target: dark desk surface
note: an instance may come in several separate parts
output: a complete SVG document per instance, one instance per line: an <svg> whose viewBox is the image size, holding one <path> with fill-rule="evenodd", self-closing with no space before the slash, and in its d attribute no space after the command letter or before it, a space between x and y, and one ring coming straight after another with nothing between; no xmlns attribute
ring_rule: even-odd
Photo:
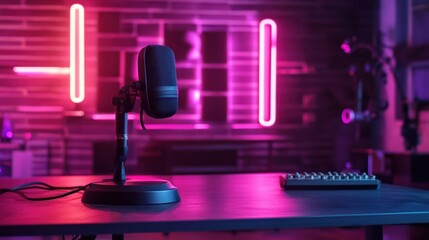
<svg viewBox="0 0 429 240"><path fill-rule="evenodd" d="M262 174L203 175L163 177L170 180L178 187L182 201L176 204L152 206L85 206L81 201L81 193L57 200L34 202L27 201L11 193L0 195L0 236L35 235L89 234L145 232L158 232L255 229L355 226L421 223L429 223L429 191L419 190L387 185L382 185L380 190L325 191L283 191L279 186L279 173ZM85 177L47 177L38 179L59 186L81 185L103 179L101 176L87 176ZM8 187L37 179L1 179L0 188Z"/></svg>

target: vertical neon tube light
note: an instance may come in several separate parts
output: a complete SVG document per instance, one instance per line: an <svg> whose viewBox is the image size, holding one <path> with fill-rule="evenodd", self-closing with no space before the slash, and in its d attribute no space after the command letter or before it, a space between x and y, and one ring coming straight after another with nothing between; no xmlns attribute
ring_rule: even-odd
<svg viewBox="0 0 429 240"><path fill-rule="evenodd" d="M265 127L271 126L275 123L276 117L276 73L277 39L277 27L275 22L271 19L263 19L259 25L259 124Z"/></svg>
<svg viewBox="0 0 429 240"><path fill-rule="evenodd" d="M84 9L82 5L78 4L73 4L70 9L70 97L71 101L75 103L79 103L83 101L85 96L85 80L84 47Z"/></svg>

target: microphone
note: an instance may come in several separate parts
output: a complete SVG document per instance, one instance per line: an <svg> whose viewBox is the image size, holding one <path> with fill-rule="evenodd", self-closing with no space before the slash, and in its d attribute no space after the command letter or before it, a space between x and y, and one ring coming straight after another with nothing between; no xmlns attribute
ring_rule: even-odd
<svg viewBox="0 0 429 240"><path fill-rule="evenodd" d="M177 112L178 106L178 89L177 84L175 60L173 51L169 47L161 45L148 45L139 52L138 59L138 69L139 81L141 85L140 98L141 96L141 108L148 116L155 118L165 118L173 116Z"/></svg>
<svg viewBox="0 0 429 240"><path fill-rule="evenodd" d="M138 59L138 68L139 80L131 83L121 88L119 96L112 99L113 105L117 106L116 111L116 153L115 160L116 168L112 180L94 183L92 183L86 188L81 202L92 204L122 205L151 204L163 204L179 202L180 198L177 188L172 185L170 181L153 179L147 180L130 180L126 178L125 165L128 149L127 142L128 138L127 127L127 113L133 110L135 99L140 94L141 101L140 122L144 130L143 121L143 111L153 118L166 118L176 114L178 107L178 92L174 54L170 48L162 45L148 45L139 52Z"/></svg>

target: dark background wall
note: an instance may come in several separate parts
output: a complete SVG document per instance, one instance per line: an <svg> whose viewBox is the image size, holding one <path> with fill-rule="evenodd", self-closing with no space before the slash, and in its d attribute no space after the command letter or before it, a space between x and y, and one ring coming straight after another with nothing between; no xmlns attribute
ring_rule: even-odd
<svg viewBox="0 0 429 240"><path fill-rule="evenodd" d="M0 2L0 112L12 120L16 141L21 141L31 134L28 146L35 156L35 174L85 174L109 171L113 150L114 120L93 120L97 115L114 113L110 98L125 84L136 79L136 53L147 44L166 44L173 48L176 55L180 100L180 109L175 117L165 120L146 119L150 130L143 132L136 120L130 120L130 170L136 172L182 172L323 170L338 168L353 140L353 128L339 124L342 108L354 106L354 83L347 74L348 59L339 47L346 37L356 36L365 41L371 41L377 26L377 0L359 0L278 1L272 0L248 1L166 1L162 0L144 1L101 1L6 0ZM86 76L86 99L78 104L70 102L68 75L17 75L12 70L14 66L69 66L69 9L72 3L80 3L85 6ZM276 21L278 26L277 122L273 127L263 128L258 125L258 22L266 17ZM364 146L369 136L363 136L358 146ZM199 93L200 100L193 100L195 92Z"/></svg>

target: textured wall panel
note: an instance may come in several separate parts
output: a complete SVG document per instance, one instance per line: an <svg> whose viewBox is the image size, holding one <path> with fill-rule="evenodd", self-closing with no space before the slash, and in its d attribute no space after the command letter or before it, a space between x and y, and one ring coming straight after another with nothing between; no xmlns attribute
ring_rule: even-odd
<svg viewBox="0 0 429 240"><path fill-rule="evenodd" d="M100 104L107 108L116 90L102 91L104 81L119 86L137 79L135 58L140 49L148 44L169 44L177 51L179 92L182 97L178 114L170 119L161 120L145 119L153 128L143 133L137 121L130 120L130 142L137 143L129 162L137 167L142 156L156 155L157 159L164 158L163 152L168 150L169 143L153 142L152 138L176 139L197 137L203 142L217 136L223 139L249 139L246 143L234 145L237 171L253 171L303 169L322 169L330 164L333 158L334 122L338 120L341 109L353 102L354 87L347 77L347 60L339 46L344 39L354 35L370 41L375 24L376 0L322 0L318 1L236 0L203 1L191 0L104 0L82 1L85 11L86 97L83 103L75 104L69 100L68 76L60 75L17 75L12 70L14 66L46 66L67 67L69 63L69 9L72 2L51 0L0 0L0 110L13 116L17 141L23 141L25 133L32 133L37 164L37 174L90 174L92 170L93 142L114 139L114 121L92 121L92 115L100 112ZM258 21L264 18L273 18L278 24L278 69L277 123L271 128L260 128L257 122L258 82ZM226 85L222 85L221 96L209 96L211 92L204 92L203 86L208 86L202 69L212 69L221 68L222 76L227 68ZM203 106L201 98L223 98L220 102ZM222 57L213 61L204 58L208 51ZM208 116L214 116L222 120L214 124L204 119ZM212 36L217 31L222 31L221 41ZM23 111L22 106L30 106L38 111ZM153 144L160 145L149 149L144 147ZM189 55L194 49L201 54ZM177 126L174 130L165 125ZM190 30L192 40L187 39ZM140 144L143 138L147 145ZM312 105L309 98L314 98Z"/></svg>

